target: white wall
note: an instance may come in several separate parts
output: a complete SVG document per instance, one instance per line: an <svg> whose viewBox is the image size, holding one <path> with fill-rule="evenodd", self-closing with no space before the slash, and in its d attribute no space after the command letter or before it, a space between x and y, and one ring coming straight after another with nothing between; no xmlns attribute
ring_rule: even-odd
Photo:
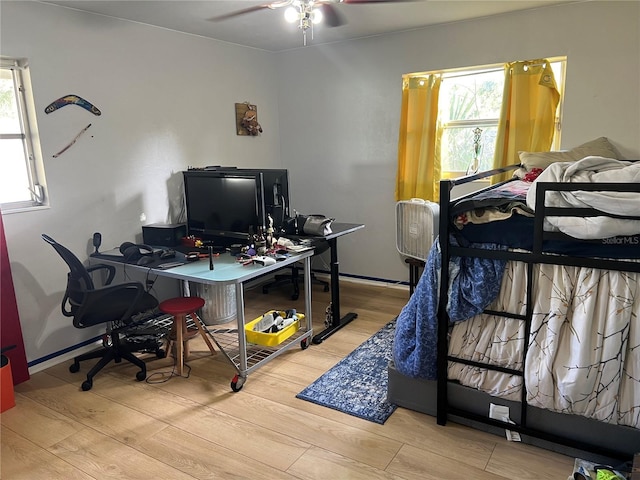
<svg viewBox="0 0 640 480"><path fill-rule="evenodd" d="M29 59L51 207L41 211L3 215L15 287L28 361L39 359L97 334L98 328L90 332L77 330L61 315L59 305L65 289L67 266L39 236L45 232L86 260L94 231L102 232L103 249L117 247L124 240L141 242L141 225L174 220L181 203L181 171L188 167L218 164L263 167L281 167L276 88L276 65L264 51L229 45L203 38L33 2L1 2L0 46L2 55L25 57ZM246 101L256 104L264 133L258 138L235 135L235 104ZM96 105L103 113L97 117L76 106L68 106L45 116L44 109L52 101L66 94L78 94ZM77 143L58 158L51 158L90 122L92 126Z"/></svg>
<svg viewBox="0 0 640 480"><path fill-rule="evenodd" d="M323 213L343 221L365 223L367 228L338 240L341 272L370 277L406 281L409 273L395 249L394 189L401 82L403 73L567 54L568 70L562 142L565 149L600 136L608 136L627 158L640 158L640 3L623 1L574 4L323 46L313 46L275 54L33 2L0 2L0 48L3 55L29 57L52 207L45 211L3 215L28 360L36 360L96 334L74 330L58 311L67 269L40 237L44 231L86 258L93 231L101 231L106 249L126 240L140 240L141 224L174 220L180 194L180 171L190 165L201 166L212 164L289 168L293 207L304 213ZM233 103L245 101L255 102L264 132L259 138L235 136ZM78 94L95 103L104 113L98 118L77 107L68 107L46 116L43 108L61 95ZM92 126L77 144L56 160L50 157L91 121Z"/></svg>
<svg viewBox="0 0 640 480"><path fill-rule="evenodd" d="M278 100L284 165L291 173L295 207L303 212L322 213L345 221L366 223L366 229L339 240L341 270L371 277L408 280L407 268L395 249L394 196L402 75L406 73L564 55L569 58L562 138L562 148L569 148L600 136L608 136L626 158L640 158L640 2L608 1L565 5L428 28L407 32L324 46L314 46L278 54L278 70L282 78Z"/></svg>

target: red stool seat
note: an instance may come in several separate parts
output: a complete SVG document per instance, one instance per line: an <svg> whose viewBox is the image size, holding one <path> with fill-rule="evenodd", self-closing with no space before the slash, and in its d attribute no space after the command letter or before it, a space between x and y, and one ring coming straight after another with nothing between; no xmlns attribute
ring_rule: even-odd
<svg viewBox="0 0 640 480"><path fill-rule="evenodd" d="M159 308L162 312L173 316L173 326L172 331L168 337L167 351L170 351L171 345L175 343L176 350L177 370L178 375L182 376L184 368L184 358L189 356L188 344L187 342L199 332L212 354L215 354L215 350L202 326L201 321L198 317L196 311L205 305L205 299L195 296L189 297L178 297L166 300L159 304ZM196 327L196 331L194 332L187 328L186 321L187 314L191 318Z"/></svg>
<svg viewBox="0 0 640 480"><path fill-rule="evenodd" d="M162 312L173 315L186 314L193 312L201 308L205 305L205 299L198 297L178 297L160 302L159 308Z"/></svg>

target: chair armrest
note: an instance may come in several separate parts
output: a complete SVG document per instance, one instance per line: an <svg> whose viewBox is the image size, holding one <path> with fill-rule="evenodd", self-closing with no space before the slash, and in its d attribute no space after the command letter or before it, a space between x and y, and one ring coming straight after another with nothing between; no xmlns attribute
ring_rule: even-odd
<svg viewBox="0 0 640 480"><path fill-rule="evenodd" d="M87 272L91 273L91 272L103 269L107 270L107 280L105 281L105 285L110 285L113 280L115 276L116 271L115 267L111 265L101 264L97 264L90 266L86 267Z"/></svg>

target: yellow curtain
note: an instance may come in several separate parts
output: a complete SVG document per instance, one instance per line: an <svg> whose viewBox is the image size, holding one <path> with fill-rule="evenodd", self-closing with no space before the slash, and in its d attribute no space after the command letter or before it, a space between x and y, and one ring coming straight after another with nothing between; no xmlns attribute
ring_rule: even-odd
<svg viewBox="0 0 640 480"><path fill-rule="evenodd" d="M398 152L398 166L396 182L396 201L418 198L434 201L438 201L441 166L440 161L440 136L438 132L438 97L442 79L441 75L430 75L426 77L414 77L403 80L402 100Z"/></svg>
<svg viewBox="0 0 640 480"><path fill-rule="evenodd" d="M556 112L560 97L549 61L545 59L513 62L505 65L505 80L502 107L498 127L494 160L494 168L520 163L518 151L547 151L551 146L554 134ZM502 175L501 181L510 178L513 172Z"/></svg>

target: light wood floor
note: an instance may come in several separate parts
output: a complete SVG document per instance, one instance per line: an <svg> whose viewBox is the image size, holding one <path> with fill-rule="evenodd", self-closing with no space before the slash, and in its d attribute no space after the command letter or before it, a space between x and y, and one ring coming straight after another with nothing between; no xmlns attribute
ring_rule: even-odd
<svg viewBox="0 0 640 480"><path fill-rule="evenodd" d="M417 479L426 480L566 479L572 471L574 459L529 446L508 442L503 438L454 424L438 427L433 417L400 408L382 426L295 398L296 394L397 315L409 296L406 288L370 286L346 281L341 283L341 312L357 311L358 319L319 345L292 349L250 374L241 392L233 393L229 383L236 371L221 353L212 358L202 340L191 340L190 378L174 377L163 383L136 382L136 368L124 363L111 365L96 376L92 390L83 393L79 386L91 363L83 365L79 374L69 374L67 362L33 375L30 380L16 387L16 406L1 415L1 478L5 480L139 479L168 480L195 479ZM263 295L259 287L246 293L248 320L271 308L303 308L303 301L291 302L286 286ZM319 286L313 286L315 331L322 331L328 296ZM149 372L170 372L172 360L148 356Z"/></svg>

